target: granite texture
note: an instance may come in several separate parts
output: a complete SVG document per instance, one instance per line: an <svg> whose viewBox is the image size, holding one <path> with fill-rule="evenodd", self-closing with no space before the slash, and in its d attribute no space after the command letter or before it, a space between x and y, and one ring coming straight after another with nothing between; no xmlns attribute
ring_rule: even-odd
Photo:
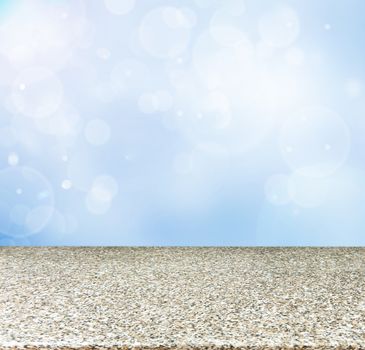
<svg viewBox="0 0 365 350"><path fill-rule="evenodd" d="M365 349L365 248L80 248L5 248L0 248L0 349L143 349Z"/></svg>

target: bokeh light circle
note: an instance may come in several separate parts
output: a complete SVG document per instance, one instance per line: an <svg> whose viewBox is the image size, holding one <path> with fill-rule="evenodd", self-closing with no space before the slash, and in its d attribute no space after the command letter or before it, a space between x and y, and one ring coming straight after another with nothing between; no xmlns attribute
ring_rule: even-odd
<svg viewBox="0 0 365 350"><path fill-rule="evenodd" d="M113 199L117 194L119 190L119 187L117 182L112 176L108 175L100 175L94 179L92 186L91 191L94 197L100 200L105 201L109 201Z"/></svg>
<svg viewBox="0 0 365 350"><path fill-rule="evenodd" d="M254 49L252 44L248 38L241 32L237 41L234 45L223 45L214 38L211 32L208 31L201 34L196 41L193 50L193 64L196 71L203 84L210 89L221 88L229 89L233 93L237 93L237 89L244 87L242 83L247 81L252 74L252 68L254 53Z"/></svg>
<svg viewBox="0 0 365 350"><path fill-rule="evenodd" d="M10 166L14 166L18 165L19 161L19 157L17 153L16 153L13 152L8 155L8 163Z"/></svg>
<svg viewBox="0 0 365 350"><path fill-rule="evenodd" d="M302 207L306 208L310 208L317 207L323 204L326 200L329 194L331 183L326 177L310 177L301 175L300 173L294 172L290 177L288 183L288 188L292 201Z"/></svg>
<svg viewBox="0 0 365 350"><path fill-rule="evenodd" d="M128 94L132 94L143 89L147 81L148 81L149 71L146 65L142 62L137 60L131 59L123 59L116 63L111 72L110 76L111 80L120 91Z"/></svg>
<svg viewBox="0 0 365 350"><path fill-rule="evenodd" d="M139 97L138 102L138 104L140 111L146 114L155 113L158 109L158 100L156 95L152 93L144 93Z"/></svg>
<svg viewBox="0 0 365 350"><path fill-rule="evenodd" d="M67 190L71 189L72 185L72 182L68 179L66 179L62 181L61 186L63 189Z"/></svg>
<svg viewBox="0 0 365 350"><path fill-rule="evenodd" d="M108 60L111 56L111 53L109 49L107 48L101 47L96 50L96 53L98 57L104 60Z"/></svg>
<svg viewBox="0 0 365 350"><path fill-rule="evenodd" d="M198 7L205 8L213 8L222 10L226 11L231 14L237 16L241 15L245 10L246 9L246 5L244 0L223 0L225 1L219 0L195 0L195 2Z"/></svg>
<svg viewBox="0 0 365 350"><path fill-rule="evenodd" d="M0 232L5 235L15 237L20 237L32 235L42 230L48 222L52 215L54 206L54 199L52 187L46 178L40 173L33 168L25 167L10 167L0 171L0 182L2 185L0 191Z"/></svg>
<svg viewBox="0 0 365 350"><path fill-rule="evenodd" d="M345 83L345 91L348 97L353 98L357 98L361 96L363 92L364 88L364 85L362 81L358 79L348 79Z"/></svg>
<svg viewBox="0 0 365 350"><path fill-rule="evenodd" d="M135 0L104 0L105 5L108 11L116 15L124 15L130 12L135 6Z"/></svg>
<svg viewBox="0 0 365 350"><path fill-rule="evenodd" d="M158 110L164 112L168 111L172 106L173 104L173 98L171 94L168 90L157 90L155 94L157 98L158 102Z"/></svg>
<svg viewBox="0 0 365 350"><path fill-rule="evenodd" d="M70 141L75 140L77 136L82 129L82 120L80 115L76 109L72 106L67 104L62 104L55 113L48 117L36 120L36 125L39 131L45 134L53 135L61 139Z"/></svg>
<svg viewBox="0 0 365 350"><path fill-rule="evenodd" d="M259 33L263 41L274 47L286 47L292 44L297 38L299 34L300 30L300 22L298 16L294 10L290 8L286 7L280 7L273 10L272 12L264 14L259 21Z"/></svg>
<svg viewBox="0 0 365 350"><path fill-rule="evenodd" d="M313 107L302 110L298 113L291 116L283 125L280 136L280 148L283 157L292 170L296 171L300 174L307 176L319 177L329 175L346 162L350 147L350 136L349 129L342 118L334 112L329 109L322 107Z"/></svg>
<svg viewBox="0 0 365 350"><path fill-rule="evenodd" d="M159 111L164 112L168 111L173 105L173 98L169 91L165 90L159 90L155 92L148 92L144 93L140 96L138 100L138 104L140 111L144 113L149 114Z"/></svg>
<svg viewBox="0 0 365 350"><path fill-rule="evenodd" d="M244 42L247 40L246 36L241 29L242 23L242 18L235 13L232 13L231 11L219 9L213 15L210 21L209 27L209 31L212 37L218 43L222 45L231 46L239 45L241 41Z"/></svg>
<svg viewBox="0 0 365 350"><path fill-rule="evenodd" d="M88 193L86 196L85 203L87 210L91 213L95 215L102 215L108 212L111 207L112 202L110 201L103 201L98 199L94 197L92 193Z"/></svg>
<svg viewBox="0 0 365 350"><path fill-rule="evenodd" d="M85 204L88 211L93 214L97 215L101 215L106 213L111 207L113 198L118 194L119 188L117 181L113 177L109 175L100 175L94 179L93 183L89 191L86 196L85 200Z"/></svg>
<svg viewBox="0 0 365 350"><path fill-rule="evenodd" d="M273 125L272 113L260 113L254 108L252 104L246 105L242 104L242 99L240 95L229 95L218 90L207 93L196 95L193 100L189 100L190 104L183 101L181 108L177 105L175 118L176 122L176 127L181 131L194 147L208 153L226 155L239 154L251 150L259 144L266 136Z"/></svg>
<svg viewBox="0 0 365 350"><path fill-rule="evenodd" d="M0 51L12 64L15 68L22 68L29 67L33 65L43 65L53 69L57 70L64 66L69 60L73 53L73 50L80 45L89 34L87 28L85 28L85 0L64 0L62 1L13 1L15 11L10 15L6 16L0 27Z"/></svg>
<svg viewBox="0 0 365 350"><path fill-rule="evenodd" d="M195 18L192 10L185 8L180 8L169 6L154 9L145 15L141 23L139 30L139 37L142 47L151 55L163 59L176 57L184 52L188 45L190 40L191 29L195 24Z"/></svg>
<svg viewBox="0 0 365 350"><path fill-rule="evenodd" d="M22 114L34 118L43 118L49 116L57 110L63 99L63 90L62 83L54 73L47 69L38 67L34 67L22 71L15 80L12 87L12 101L17 111Z"/></svg>

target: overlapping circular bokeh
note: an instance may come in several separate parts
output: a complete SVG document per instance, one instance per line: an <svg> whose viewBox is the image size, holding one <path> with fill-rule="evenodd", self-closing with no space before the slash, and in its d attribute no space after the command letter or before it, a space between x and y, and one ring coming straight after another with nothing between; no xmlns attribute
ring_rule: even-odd
<svg viewBox="0 0 365 350"><path fill-rule="evenodd" d="M274 230L290 231L300 224L317 233L315 215L326 217L326 227L330 227L328 213L341 214L330 202L340 203L343 197L348 205L356 202L361 209L360 196L346 197L353 172L340 176L349 159L362 167L358 149L354 148L354 158L349 158L354 125L362 126L363 77L352 72L352 77L329 76L331 55L325 52L325 41L335 33L335 23L325 22L310 28L300 6L287 3L247 3L243 0L195 0L188 3L171 2L157 3L132 0L105 0L91 4L84 0L66 0L60 1L31 0L12 3L0 18L0 234L15 242L46 230L67 234L81 228L92 218L93 223L119 222L123 216L114 206L120 204L116 199L122 188L127 208L138 217L150 216L152 206L165 214L172 206L185 219L209 204L227 207L225 201L258 202L256 198L241 194L252 184L263 205L258 221L258 235ZM317 49L309 47L305 38L309 29L323 32ZM355 219L362 224L357 208L351 208ZM316 106L331 100L332 108ZM345 190L336 197L337 184ZM356 186L360 188L359 177L354 175ZM231 191L236 185L235 195L220 192Z"/></svg>
<svg viewBox="0 0 365 350"><path fill-rule="evenodd" d="M191 9L182 7L165 6L156 8L147 13L142 20L139 30L139 38L142 46L149 54L158 58L166 59L175 57L183 53L187 48L189 44L191 36L191 30L196 21L195 13Z"/></svg>
<svg viewBox="0 0 365 350"><path fill-rule="evenodd" d="M46 225L52 216L54 207L54 196L52 187L47 179L41 173L30 167L14 166L0 170L0 181L1 185L0 194L0 232L5 235L13 237L22 237L31 235L41 231Z"/></svg>
<svg viewBox="0 0 365 350"><path fill-rule="evenodd" d="M287 119L282 128L280 138L280 149L284 159L293 170L303 175L314 177L328 176L345 163L350 149L350 141L351 143L349 128L338 114L327 108L323 107L311 107L298 112L295 112Z"/></svg>

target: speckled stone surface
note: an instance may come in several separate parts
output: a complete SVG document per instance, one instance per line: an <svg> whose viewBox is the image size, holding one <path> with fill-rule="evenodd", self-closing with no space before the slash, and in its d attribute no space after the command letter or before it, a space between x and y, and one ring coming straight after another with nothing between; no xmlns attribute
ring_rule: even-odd
<svg viewBox="0 0 365 350"><path fill-rule="evenodd" d="M365 349L365 248L0 248L0 349L20 348L41 349L45 348L58 349L112 349L224 349Z"/></svg>

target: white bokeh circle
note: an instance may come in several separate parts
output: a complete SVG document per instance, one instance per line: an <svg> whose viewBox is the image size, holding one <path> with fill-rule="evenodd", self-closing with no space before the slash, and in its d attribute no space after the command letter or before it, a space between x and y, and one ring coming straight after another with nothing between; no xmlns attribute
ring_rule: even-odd
<svg viewBox="0 0 365 350"><path fill-rule="evenodd" d="M104 0L104 3L108 11L116 15L124 15L132 11L135 6L136 0Z"/></svg>
<svg viewBox="0 0 365 350"><path fill-rule="evenodd" d="M148 92L144 93L140 96L138 100L138 104L140 111L144 113L149 114L157 112L166 112L172 107L173 103L173 98L170 92L166 90L159 90L155 92Z"/></svg>
<svg viewBox="0 0 365 350"><path fill-rule="evenodd" d="M146 92L148 93L144 93L139 97L138 102L138 104L140 111L146 114L150 114L155 112L158 111L158 105L159 105L157 97L154 93L150 93Z"/></svg>
<svg viewBox="0 0 365 350"><path fill-rule="evenodd" d="M293 9L286 7L279 7L270 12L265 14L260 18L258 27L260 36L262 40L271 46L276 47L286 47L292 44L297 38L300 32L300 23L299 18L297 14Z"/></svg>
<svg viewBox="0 0 365 350"><path fill-rule="evenodd" d="M112 176L108 175L100 175L94 179L90 192L92 193L94 198L104 201L109 201L113 199L117 194L119 190L119 187L117 182Z"/></svg>
<svg viewBox="0 0 365 350"><path fill-rule="evenodd" d="M99 200L91 195L93 194L88 193L85 199L85 203L87 210L91 213L95 215L102 215L108 212L111 207L112 203L111 201L103 201Z"/></svg>
<svg viewBox="0 0 365 350"><path fill-rule="evenodd" d="M188 101L182 100L176 107L175 118L176 128L180 130L191 143L192 146L209 153L226 155L243 153L256 147L266 136L273 125L272 113L260 113L254 108L255 104L243 105L241 95L229 95L218 91L198 94Z"/></svg>
<svg viewBox="0 0 365 350"><path fill-rule="evenodd" d="M102 47L101 47L96 50L96 52L97 56L102 59L104 60L108 60L111 56L111 52L108 48Z"/></svg>
<svg viewBox="0 0 365 350"><path fill-rule="evenodd" d="M234 46L239 45L242 41L243 43L247 40L246 36L241 29L242 25L242 17L225 9L218 9L213 15L210 21L209 26L209 31L212 37L219 44L227 46Z"/></svg>
<svg viewBox="0 0 365 350"><path fill-rule="evenodd" d="M353 98L357 98L361 96L363 92L364 88L364 85L362 81L358 79L353 79L348 79L345 83L345 91L348 97Z"/></svg>
<svg viewBox="0 0 365 350"><path fill-rule="evenodd" d="M195 24L196 19L192 10L187 8L181 8L169 6L155 8L144 16L140 25L139 32L139 37L142 47L152 56L163 59L176 57L184 52L190 41L191 29Z"/></svg>
<svg viewBox="0 0 365 350"><path fill-rule="evenodd" d="M311 107L303 110L287 119L282 128L280 135L280 147L282 155L284 159L291 169L302 175L315 177L328 176L345 163L350 149L350 135L349 128L341 117L329 109L322 107Z"/></svg>
<svg viewBox="0 0 365 350"><path fill-rule="evenodd" d="M85 10L85 0L64 0L55 2L43 1L15 1L16 5L16 15L12 15L6 16L2 22L0 28L0 53L5 56L14 67L19 68L29 67L33 65L44 65L55 70L57 70L66 64L72 55L74 49L83 43L86 37L91 36L87 27L86 29Z"/></svg>
<svg viewBox="0 0 365 350"><path fill-rule="evenodd" d="M110 76L111 82L115 84L113 89L118 89L121 93L132 94L143 89L146 84L148 80L149 75L149 71L147 67L143 62L133 59L125 59L118 61L112 69Z"/></svg>
<svg viewBox="0 0 365 350"><path fill-rule="evenodd" d="M8 163L10 166L14 166L18 165L19 161L19 157L17 153L13 152L11 152L8 156Z"/></svg>
<svg viewBox="0 0 365 350"><path fill-rule="evenodd" d="M40 173L33 168L25 167L10 167L0 171L0 182L2 185L0 191L0 232L5 235L15 237L22 237L31 235L40 231L45 227L52 215L54 206L54 197L52 187L46 178Z"/></svg>
<svg viewBox="0 0 365 350"><path fill-rule="evenodd" d="M66 179L62 181L61 186L64 190L68 190L71 189L72 185L72 184L71 180L67 179Z"/></svg>
<svg viewBox="0 0 365 350"><path fill-rule="evenodd" d="M193 65L199 77L204 85L210 89L221 88L229 90L233 93L237 93L238 88L243 88L242 84L248 80L252 75L253 68L254 48L249 39L241 32L237 37L237 42L232 45L228 44L224 45L213 37L211 32L207 31L202 33L197 39L193 48Z"/></svg>
<svg viewBox="0 0 365 350"><path fill-rule="evenodd" d="M223 10L233 15L238 16L242 14L243 14L246 9L246 1L244 0L223 0L225 1L219 0L195 0L195 4L199 7L204 8L208 8L210 7L216 9Z"/></svg>
<svg viewBox="0 0 365 350"><path fill-rule="evenodd" d="M37 119L35 124L38 130L43 133L49 135L56 137L63 143L68 144L72 144L76 141L79 134L82 130L83 125L83 121L78 111L72 106L67 104L62 104L55 113L48 117L47 118Z"/></svg>
<svg viewBox="0 0 365 350"><path fill-rule="evenodd" d="M172 107L173 103L173 97L169 91L167 90L159 90L155 92L158 102L158 110L162 112L166 112L167 111Z"/></svg>
<svg viewBox="0 0 365 350"><path fill-rule="evenodd" d="M12 86L12 102L17 111L18 112L26 116L34 118L42 118L47 117L55 112L63 101L63 89L62 84L58 77L51 71L45 68L37 67L33 67L22 71L15 80Z"/></svg>
<svg viewBox="0 0 365 350"><path fill-rule="evenodd" d="M294 172L290 177L288 183L288 188L290 196L293 202L304 208L310 208L317 207L323 204L326 200L329 194L330 188L332 184L327 177L322 178L304 176L296 172Z"/></svg>
<svg viewBox="0 0 365 350"><path fill-rule="evenodd" d="M94 179L91 187L86 196L85 200L85 204L88 211L93 214L97 215L101 215L106 213L111 207L113 199L117 194L119 190L119 187L117 182L112 176L108 175L100 175Z"/></svg>

